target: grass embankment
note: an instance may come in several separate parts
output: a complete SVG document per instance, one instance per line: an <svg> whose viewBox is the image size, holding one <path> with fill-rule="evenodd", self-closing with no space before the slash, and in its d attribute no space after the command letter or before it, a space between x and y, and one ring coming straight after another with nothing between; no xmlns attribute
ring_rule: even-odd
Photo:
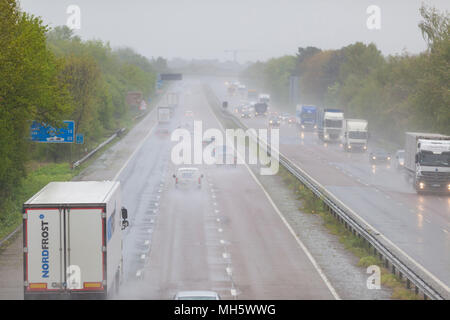
<svg viewBox="0 0 450 320"><path fill-rule="evenodd" d="M64 181L71 180L78 172L78 170L71 170L69 163L53 163L41 164L33 162L29 164L28 168L29 172L26 178L22 179L20 186L15 193L13 197L5 201L5 205L1 209L4 213L0 222L0 240L6 236L19 226L22 220L22 204L47 184L52 181Z"/></svg>
<svg viewBox="0 0 450 320"><path fill-rule="evenodd" d="M292 175L285 169L280 167L279 175L287 186L294 191L298 199L302 204L301 211L310 214L317 214L322 217L324 225L333 235L337 236L339 240L344 246L348 250L359 258L358 266L365 268L371 265L376 265L380 267L381 273L381 284L394 290L391 297L392 299L411 300L419 299L419 296L415 295L414 292L406 288L406 280L402 280L397 276L393 274L383 266L383 262L376 256L370 248L369 244L361 238L359 238L346 229L343 224L338 221L335 217L326 210L323 202L312 193L309 189L299 182L297 178Z"/></svg>

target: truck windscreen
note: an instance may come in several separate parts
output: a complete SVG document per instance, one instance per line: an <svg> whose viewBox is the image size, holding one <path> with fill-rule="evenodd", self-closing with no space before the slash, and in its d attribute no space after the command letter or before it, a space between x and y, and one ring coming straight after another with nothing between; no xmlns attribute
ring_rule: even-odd
<svg viewBox="0 0 450 320"><path fill-rule="evenodd" d="M325 127L332 128L342 128L343 124L343 121L341 120L336 120L326 119L325 122Z"/></svg>
<svg viewBox="0 0 450 320"><path fill-rule="evenodd" d="M349 138L352 139L367 139L367 132L361 131L352 131L350 132L349 133Z"/></svg>
<svg viewBox="0 0 450 320"><path fill-rule="evenodd" d="M420 156L420 163L421 165L430 166L441 166L450 167L450 152L444 152L441 154L435 154L430 151L421 151Z"/></svg>

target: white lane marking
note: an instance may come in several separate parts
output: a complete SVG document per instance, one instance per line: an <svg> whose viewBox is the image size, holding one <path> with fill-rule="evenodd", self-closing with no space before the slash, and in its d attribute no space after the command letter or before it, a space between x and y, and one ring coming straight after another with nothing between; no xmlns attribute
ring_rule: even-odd
<svg viewBox="0 0 450 320"><path fill-rule="evenodd" d="M221 211L216 209L215 212L216 214L220 212Z"/></svg>
<svg viewBox="0 0 450 320"><path fill-rule="evenodd" d="M220 218L217 218L216 221L220 223L221 222Z"/></svg>
<svg viewBox="0 0 450 320"><path fill-rule="evenodd" d="M218 230L219 233L222 233L223 231L222 227L221 229L220 227Z"/></svg>
<svg viewBox="0 0 450 320"><path fill-rule="evenodd" d="M229 259L230 258L230 254L228 253L222 253L222 257L225 259Z"/></svg>
<svg viewBox="0 0 450 320"><path fill-rule="evenodd" d="M303 243L298 237L293 230L279 210L268 193L256 177L244 160L244 164L250 174L259 187L260 187L267 198L276 212L298 244L305 253L308 258L322 279L333 296L337 300L341 300L338 294L314 258L306 247ZM223 131L225 131L224 127L210 107L208 109L210 112L212 114Z"/></svg>
<svg viewBox="0 0 450 320"><path fill-rule="evenodd" d="M227 273L230 277L232 274L232 268L231 267L227 267L226 270Z"/></svg>
<svg viewBox="0 0 450 320"><path fill-rule="evenodd" d="M142 147L144 143L145 143L156 127L158 123L157 121L156 121L152 128L149 131L142 141L140 142L138 146L124 164L121 168L117 173L113 179L113 181L117 181L119 177L123 170L127 167L129 163L134 157L137 153ZM157 108L154 108L149 114L146 118L151 116L152 114L156 112Z"/></svg>

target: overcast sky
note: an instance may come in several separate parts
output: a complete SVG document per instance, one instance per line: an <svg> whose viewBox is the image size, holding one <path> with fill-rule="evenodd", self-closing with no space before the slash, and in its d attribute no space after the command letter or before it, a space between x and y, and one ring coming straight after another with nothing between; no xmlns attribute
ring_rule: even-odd
<svg viewBox="0 0 450 320"><path fill-rule="evenodd" d="M187 58L231 60L234 56L225 50L240 50L237 55L238 62L262 60L287 54L294 54L299 46L316 46L323 49L336 49L357 41L367 43L374 42L384 54L394 54L401 53L405 50L411 53L417 53L425 49L425 45L417 25L420 21L419 8L423 2L439 9L450 11L450 0L444 0L311 0L56 0L20 0L23 10L42 17L45 23L51 26L65 25L70 16L66 12L69 5L78 5L81 11L81 29L75 32L84 39L99 39L110 42L113 47L128 46L148 57L162 56L166 58L182 57ZM365 24L370 15L366 11L370 5L376 5L380 8L381 30L369 30Z"/></svg>

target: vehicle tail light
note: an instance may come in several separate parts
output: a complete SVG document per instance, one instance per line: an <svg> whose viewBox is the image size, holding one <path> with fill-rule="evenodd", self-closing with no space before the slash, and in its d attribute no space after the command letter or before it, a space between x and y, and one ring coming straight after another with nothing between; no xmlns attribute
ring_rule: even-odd
<svg viewBox="0 0 450 320"><path fill-rule="evenodd" d="M29 285L29 289L32 290L43 290L47 289L47 283L30 283Z"/></svg>
<svg viewBox="0 0 450 320"><path fill-rule="evenodd" d="M178 183L178 178L176 178L175 183Z"/></svg>
<svg viewBox="0 0 450 320"><path fill-rule="evenodd" d="M87 289L95 289L100 288L102 287L102 283L100 282L84 282L84 288Z"/></svg>

